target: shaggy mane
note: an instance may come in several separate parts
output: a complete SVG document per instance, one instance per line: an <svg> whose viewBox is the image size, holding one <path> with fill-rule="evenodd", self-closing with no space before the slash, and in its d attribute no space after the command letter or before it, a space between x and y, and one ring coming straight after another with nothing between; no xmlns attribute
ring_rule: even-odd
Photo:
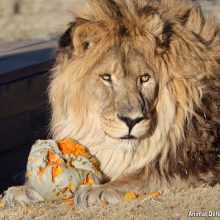
<svg viewBox="0 0 220 220"><path fill-rule="evenodd" d="M108 178L113 179L124 173L134 172L144 168L150 177L157 175L169 182L174 178L181 178L192 184L207 182L212 185L220 181L220 38L219 29L215 24L212 18L204 18L199 5L193 4L186 0L158 0L154 1L146 0L88 0L85 8L74 14L75 19L66 32L60 39L56 65L52 72L49 94L52 110L51 132L54 139L74 138L87 146L91 153L95 154L100 161L102 170ZM160 75L160 90L157 111L159 116L157 128L152 137L141 142L136 151L132 150L128 152L110 146L116 144L97 133L98 125L96 121L97 109L90 101L90 96L84 86L86 82L85 77L95 64L101 61L103 56L111 47L122 44L125 38L130 41L150 63L155 63L155 67Z"/></svg>

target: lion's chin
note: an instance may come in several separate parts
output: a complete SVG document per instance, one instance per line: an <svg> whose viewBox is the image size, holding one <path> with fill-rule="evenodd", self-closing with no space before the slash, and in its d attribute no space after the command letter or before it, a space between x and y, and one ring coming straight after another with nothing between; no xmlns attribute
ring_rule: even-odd
<svg viewBox="0 0 220 220"><path fill-rule="evenodd" d="M137 139L121 139L117 141L117 145L122 151L127 152L133 152L137 149L140 144L140 141Z"/></svg>

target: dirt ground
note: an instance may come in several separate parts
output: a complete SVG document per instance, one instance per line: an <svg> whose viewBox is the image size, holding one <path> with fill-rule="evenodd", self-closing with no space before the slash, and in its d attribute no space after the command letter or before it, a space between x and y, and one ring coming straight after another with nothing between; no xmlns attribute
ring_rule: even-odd
<svg viewBox="0 0 220 220"><path fill-rule="evenodd" d="M165 193L161 196L153 199L143 198L128 202L124 202L117 205L97 206L86 208L87 207L78 206L74 207L66 203L42 203L35 205L10 207L0 208L0 219L5 220L71 220L69 219L80 220L88 219L117 220L121 219L132 220L146 219L153 220L181 220L190 219L189 214L194 215L196 211L198 215L203 215L206 217L196 217L192 219L220 219L220 186L213 187L215 188L207 187L183 190L182 192L169 191ZM209 217L209 215L218 215L218 217Z"/></svg>
<svg viewBox="0 0 220 220"><path fill-rule="evenodd" d="M50 220L86 219L112 219L147 219L151 220L158 219L164 220L179 219L189 219L188 215L189 211L198 212L208 215L208 211L218 211L220 215L220 185L213 188L208 187L193 189L187 189L178 193L173 191L167 192L157 199L151 199L143 198L130 202L124 202L118 205L114 205L100 206L87 208L79 206L75 207L68 204L52 203L43 203L35 205L10 207L4 207L0 208L0 220L26 220L33 219L40 220L45 219ZM38 39L47 40L55 37L65 29L67 24L72 19L70 11L74 8L79 7L80 1L74 0L0 0L0 40L5 41L12 41L24 39ZM217 16L217 21L220 21L220 0L211 0L209 1L200 1L206 12ZM208 217L200 217L192 219L212 219ZM220 219L219 217L213 219Z"/></svg>

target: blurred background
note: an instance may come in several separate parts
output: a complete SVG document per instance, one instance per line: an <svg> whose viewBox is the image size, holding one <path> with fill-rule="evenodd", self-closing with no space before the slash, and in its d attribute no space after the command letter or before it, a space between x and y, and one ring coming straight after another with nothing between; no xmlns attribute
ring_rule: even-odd
<svg viewBox="0 0 220 220"><path fill-rule="evenodd" d="M66 28L68 23L71 21L72 17L71 11L75 8L80 4L81 0L0 0L0 41L31 40L41 39L44 40L48 40L53 38L60 34Z"/></svg>
<svg viewBox="0 0 220 220"><path fill-rule="evenodd" d="M67 24L72 20L71 12L74 8L78 7L83 0L0 0L0 41L9 41L37 39L47 40L52 39L61 33L65 29ZM216 18L219 23L220 21L220 0L194 0L200 3L204 9L207 14L213 14Z"/></svg>

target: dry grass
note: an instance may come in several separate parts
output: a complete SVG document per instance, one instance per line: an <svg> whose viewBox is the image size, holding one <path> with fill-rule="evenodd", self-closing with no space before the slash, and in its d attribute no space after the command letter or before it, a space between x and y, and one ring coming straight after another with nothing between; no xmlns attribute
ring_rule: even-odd
<svg viewBox="0 0 220 220"><path fill-rule="evenodd" d="M173 191L164 193L162 196L156 199L149 199L143 198L130 202L124 202L118 205L96 206L87 208L80 206L75 207L68 204L50 203L43 203L35 205L31 205L22 207L21 206L13 207L0 208L0 220L26 220L33 219L44 220L42 219L50 220L87 219L91 220L94 219L113 220L122 219L131 220L135 219L164 220L173 220L171 219L180 220L189 219L188 215L189 211L205 212L212 211L218 211L220 214L220 186L213 187L215 188L208 187L193 189L188 189L178 193ZM202 217L204 219L211 219L208 217ZM200 218L193 218L196 219L202 219Z"/></svg>

